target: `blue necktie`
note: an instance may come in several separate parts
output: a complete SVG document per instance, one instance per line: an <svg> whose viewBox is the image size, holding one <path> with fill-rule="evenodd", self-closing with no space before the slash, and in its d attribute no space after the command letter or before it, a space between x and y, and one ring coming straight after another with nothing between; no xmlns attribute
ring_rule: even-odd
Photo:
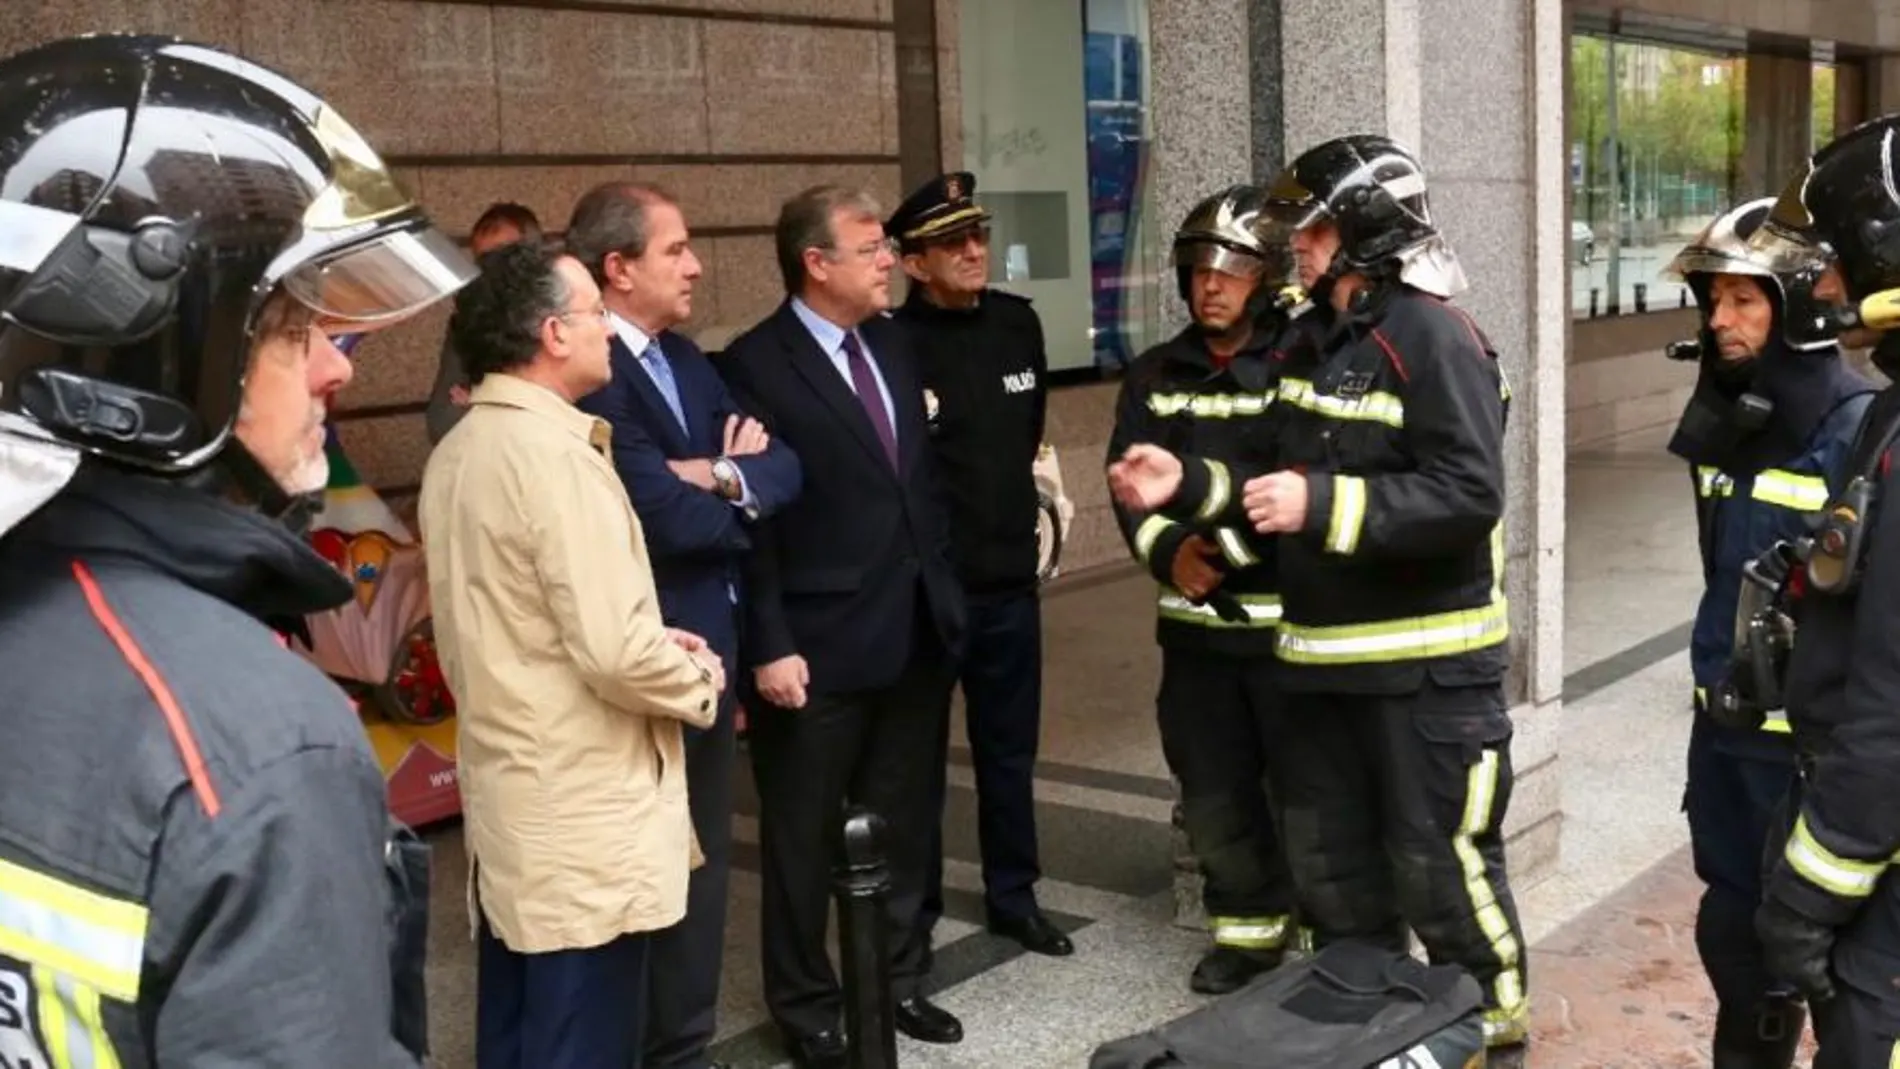
<svg viewBox="0 0 1900 1069"><path fill-rule="evenodd" d="M676 382L669 364L658 341L653 340L640 356L641 362L659 389L668 407L683 430L688 430Z"/></svg>

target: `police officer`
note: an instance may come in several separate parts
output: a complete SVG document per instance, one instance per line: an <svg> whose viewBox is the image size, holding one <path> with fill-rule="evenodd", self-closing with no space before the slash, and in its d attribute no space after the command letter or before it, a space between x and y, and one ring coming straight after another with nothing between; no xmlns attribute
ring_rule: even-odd
<svg viewBox="0 0 1900 1069"><path fill-rule="evenodd" d="M1354 135L1323 143L1298 157L1269 189L1269 213L1293 230L1294 259L1325 330L1318 348L1282 362L1273 418L1272 472L1245 481L1232 466L1201 457L1188 464L1154 445L1135 445L1111 471L1111 482L1124 501L1277 532L1283 616L1275 641L1289 717L1282 796L1287 843L1304 915L1319 941L1362 936L1403 952L1408 923L1436 961L1458 962L1476 977L1486 993L1486 1038L1502 1062L1520 1057L1527 1024L1523 934L1507 881L1502 830L1512 785L1505 697L1507 617L1503 593L1504 389L1495 355L1476 325L1448 299L1464 287L1463 271L1430 216L1425 175L1412 153L1383 136Z"/></svg>
<svg viewBox="0 0 1900 1069"><path fill-rule="evenodd" d="M393 1020L392 968L415 980L419 961L393 962L391 919L414 917L407 902L393 901L385 781L345 695L267 627L346 603L352 588L295 530L322 500L325 404L351 376L335 338L400 322L468 282L474 265L420 213L347 120L295 83L220 51L154 37L96 36L65 40L0 60L0 531L0 663L7 690L0 724L0 1063L16 1066L416 1066L421 1042L411 1019Z"/></svg>
<svg viewBox="0 0 1900 1069"><path fill-rule="evenodd" d="M1033 792L1041 707L1041 637L1038 586L1038 495L1032 471L1046 421L1047 360L1040 320L1026 298L989 287L989 212L974 201L975 176L961 172L940 175L917 189L897 208L884 229L898 241L911 289L895 318L905 326L919 359L929 433L948 506L952 559L966 594L969 617L968 646L959 670L977 790L979 837L988 927L1037 953L1059 956L1073 953L1072 942L1041 911L1034 891L1040 877ZM928 933L942 913L941 815L945 784L936 784L939 821L926 902L920 921Z"/></svg>
<svg viewBox="0 0 1900 1069"><path fill-rule="evenodd" d="M1830 330L1812 331L1812 273L1820 257L1775 259L1745 244L1769 214L1772 198L1746 203L1719 216L1678 254L1663 274L1689 284L1702 315L1699 381L1668 448L1691 465L1706 586L1696 615L1691 651L1695 688L1685 799L1696 871L1707 886L1697 912L1696 945L1719 1002L1713 1053L1714 1069L1787 1069L1792 1063L1806 1017L1797 997L1767 973L1753 921L1761 899L1761 859L1795 771L1787 720L1779 712L1742 726L1711 715L1709 694L1728 678L1744 567L1782 539L1798 538L1828 499L1827 473L1837 468L1866 409L1874 386L1844 364Z"/></svg>
<svg viewBox="0 0 1900 1069"><path fill-rule="evenodd" d="M1243 537L1244 527L1207 527L1116 506L1117 520L1134 556L1159 582L1156 633L1163 655L1157 714L1164 755L1180 785L1182 821L1204 878L1203 900L1214 945L1193 971L1189 986L1198 993L1228 993L1281 961L1290 931L1294 891L1271 810L1267 784L1286 730L1272 664L1274 630L1280 611L1271 541ZM1133 442L1154 442L1174 451L1239 463L1252 462L1260 417L1267 411L1280 314L1273 304L1291 269L1281 234L1275 234L1264 216L1264 195L1252 186L1233 186L1208 197L1191 210L1175 234L1172 256L1180 292L1193 318L1186 330L1135 358L1122 383L1107 457L1112 463Z"/></svg>
<svg viewBox="0 0 1900 1069"><path fill-rule="evenodd" d="M1786 847L1774 860L1756 921L1769 973L1807 994L1819 1045L1815 1069L1869 1069L1888 1066L1897 1055L1896 1026L1900 1016L1900 883L1890 869L1900 845L1900 806L1894 805L1894 786L1900 779L1900 538L1900 476L1893 461L1895 436L1900 433L1900 392L1888 387L1872 400L1790 593L1797 629L1783 693L1802 772ZM1814 283L1817 297L1854 308L1900 285L1900 198L1890 177L1900 165L1900 115L1864 123L1819 151L1780 199L1750 243L1777 262L1799 262L1827 249L1837 258ZM1873 364L1891 378L1900 378L1900 334L1878 333L1899 325L1875 312L1870 317ZM1825 316L1790 317L1784 324L1797 338L1827 325Z"/></svg>

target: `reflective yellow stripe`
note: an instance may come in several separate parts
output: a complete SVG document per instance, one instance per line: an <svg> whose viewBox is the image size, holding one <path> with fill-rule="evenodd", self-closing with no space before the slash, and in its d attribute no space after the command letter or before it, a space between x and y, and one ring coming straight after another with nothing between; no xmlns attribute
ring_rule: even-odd
<svg viewBox="0 0 1900 1069"><path fill-rule="evenodd" d="M1156 542L1165 531L1177 524L1165 517L1157 515L1150 515L1137 528L1134 539L1134 547L1139 560L1146 566L1149 562Z"/></svg>
<svg viewBox="0 0 1900 1069"><path fill-rule="evenodd" d="M1274 400L1275 394L1272 390L1257 394L1198 394L1178 393L1149 395L1148 409L1158 417L1167 418L1183 414L1200 419L1224 419L1238 417L1258 416L1264 413Z"/></svg>
<svg viewBox="0 0 1900 1069"><path fill-rule="evenodd" d="M1232 595L1248 616L1247 621L1231 621L1221 618L1211 606L1194 604L1178 593L1164 587L1158 599L1159 614L1165 618L1215 628L1249 629L1254 628L1271 628L1277 625L1281 617L1281 605L1278 595Z"/></svg>
<svg viewBox="0 0 1900 1069"><path fill-rule="evenodd" d="M1698 466L1696 470L1698 495L1705 498L1731 496L1735 484L1731 477L1712 466Z"/></svg>
<svg viewBox="0 0 1900 1069"><path fill-rule="evenodd" d="M1829 851L1817 841L1807 827L1804 815L1799 818L1785 850L1785 858L1793 869L1805 879L1828 892L1844 898L1864 898L1870 895L1886 867L1886 863L1856 861L1840 857Z"/></svg>
<svg viewBox="0 0 1900 1069"><path fill-rule="evenodd" d="M21 961L43 965L123 1002L136 1002L148 916L143 905L103 895L5 861L0 861L0 953Z"/></svg>
<svg viewBox="0 0 1900 1069"><path fill-rule="evenodd" d="M1333 497L1329 528L1325 543L1327 549L1335 554L1349 555L1355 552L1363 529L1367 502L1365 481L1361 477L1346 475L1333 475Z"/></svg>
<svg viewBox="0 0 1900 1069"><path fill-rule="evenodd" d="M1785 710L1772 710L1765 714L1763 722L1759 729L1764 732L1778 734L1792 734L1792 729Z"/></svg>
<svg viewBox="0 0 1900 1069"><path fill-rule="evenodd" d="M1488 648L1508 640L1508 610L1502 599L1484 607L1405 619L1353 625L1314 627L1283 623L1277 641L1277 654L1290 663L1316 665L1393 662L1440 657Z"/></svg>
<svg viewBox="0 0 1900 1069"><path fill-rule="evenodd" d="M1900 1040L1897 1040L1890 1055L1889 1064L1889 1069L1900 1069Z"/></svg>
<svg viewBox="0 0 1900 1069"><path fill-rule="evenodd" d="M1238 568L1243 568L1258 564L1262 561L1246 543L1240 533L1231 528L1222 527L1216 531L1216 539L1225 557L1229 563Z"/></svg>
<svg viewBox="0 0 1900 1069"><path fill-rule="evenodd" d="M1399 397L1388 392L1376 391L1350 399L1319 393L1311 381L1302 379L1285 379L1279 384L1279 402L1328 418L1337 420L1374 422L1397 428L1404 427L1404 405Z"/></svg>
<svg viewBox="0 0 1900 1069"><path fill-rule="evenodd" d="M1229 506L1232 490L1232 480L1230 472L1224 463L1213 460L1202 460L1208 471L1210 482L1207 497L1196 514L1198 519L1205 521L1213 519L1218 516Z"/></svg>
<svg viewBox="0 0 1900 1069"><path fill-rule="evenodd" d="M1829 495L1825 480L1821 476L1800 474L1778 469L1769 469L1758 473L1754 478L1751 495L1754 500L1802 512L1818 512L1826 507Z"/></svg>
<svg viewBox="0 0 1900 1069"><path fill-rule="evenodd" d="M1290 918L1283 916L1237 917L1215 916L1209 918L1208 925L1216 944L1238 948L1270 950L1284 947Z"/></svg>
<svg viewBox="0 0 1900 1069"><path fill-rule="evenodd" d="M1495 834L1495 804L1499 785L1501 761L1497 749L1486 748L1468 771L1464 811L1452 844L1459 862L1465 891L1472 910L1472 916L1501 965L1492 985L1492 1005L1484 1015L1486 1043L1492 1047L1522 1041L1527 1014L1520 964L1522 944L1499 903L1498 894L1487 873L1485 861L1474 840L1480 835Z"/></svg>

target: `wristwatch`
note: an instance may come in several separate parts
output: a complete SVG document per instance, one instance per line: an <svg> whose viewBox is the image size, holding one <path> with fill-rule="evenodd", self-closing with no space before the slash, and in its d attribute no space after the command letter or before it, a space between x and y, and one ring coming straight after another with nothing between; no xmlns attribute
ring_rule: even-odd
<svg viewBox="0 0 1900 1069"><path fill-rule="evenodd" d="M730 501L736 501L742 496L743 490L739 469L733 461L723 455L714 459L711 466L712 477L715 483L715 492L721 497Z"/></svg>

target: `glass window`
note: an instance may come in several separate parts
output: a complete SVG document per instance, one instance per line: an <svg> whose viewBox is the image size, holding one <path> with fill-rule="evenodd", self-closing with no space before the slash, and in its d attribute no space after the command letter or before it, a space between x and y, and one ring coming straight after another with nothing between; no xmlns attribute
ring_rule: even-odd
<svg viewBox="0 0 1900 1069"><path fill-rule="evenodd" d="M961 0L959 14L964 168L976 174L978 200L992 212L991 283L1032 297L1043 322L1052 372L1118 366L1160 339L1159 253L1150 166L1152 135L1148 96L1147 0Z"/></svg>
<svg viewBox="0 0 1900 1069"><path fill-rule="evenodd" d="M1570 165L1573 190L1570 249L1573 260L1573 315L1589 318L1689 306L1694 299L1684 286L1658 277L1678 249L1731 201L1742 154L1743 65L1739 57L1577 33L1571 43Z"/></svg>

